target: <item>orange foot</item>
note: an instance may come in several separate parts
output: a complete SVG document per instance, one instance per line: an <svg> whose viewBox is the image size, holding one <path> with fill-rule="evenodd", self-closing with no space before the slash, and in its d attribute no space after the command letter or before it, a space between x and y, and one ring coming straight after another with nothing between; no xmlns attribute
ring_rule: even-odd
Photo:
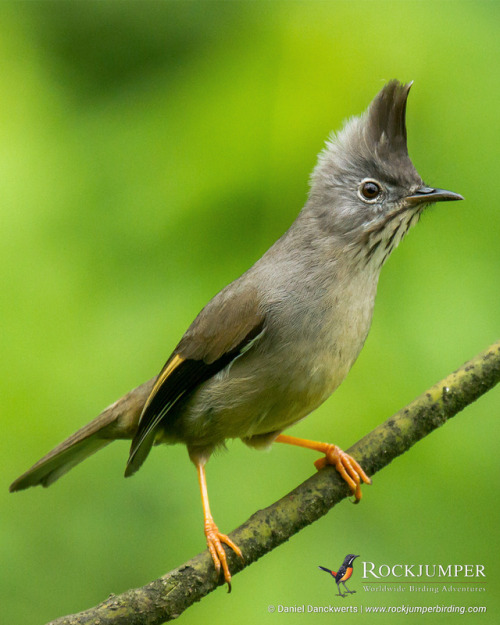
<svg viewBox="0 0 500 625"><path fill-rule="evenodd" d="M325 457L317 460L314 464L318 470L329 464L333 465L348 485L355 498L355 503L359 502L362 496L360 484L361 480L367 484L371 484L371 480L362 469L359 463L337 446L332 444L319 442L280 434L275 440L275 442L285 443L310 449L324 453Z"/></svg>
<svg viewBox="0 0 500 625"><path fill-rule="evenodd" d="M333 465L348 485L355 498L354 503L359 503L362 497L361 486L361 480L367 484L371 484L371 480L363 470L357 461L336 445L324 443L326 449L320 450L325 453L325 457L319 459L314 462L315 467L319 470L328 464Z"/></svg>
<svg viewBox="0 0 500 625"><path fill-rule="evenodd" d="M204 529L208 548L212 557L217 574L219 576L221 568L223 569L225 582L228 584L228 592L231 592L231 576L227 562L227 558L222 543L228 545L243 561L243 556L241 551L237 545L226 535L219 532L218 528L213 519L206 519Z"/></svg>

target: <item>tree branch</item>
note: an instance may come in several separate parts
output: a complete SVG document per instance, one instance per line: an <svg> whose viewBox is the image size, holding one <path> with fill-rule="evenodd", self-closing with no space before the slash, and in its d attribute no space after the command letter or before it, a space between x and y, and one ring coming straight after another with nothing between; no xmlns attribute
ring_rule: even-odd
<svg viewBox="0 0 500 625"><path fill-rule="evenodd" d="M500 380L500 340L434 386L367 435L348 450L369 475L376 473L423 438L495 386ZM141 588L130 590L120 595L112 595L101 604L84 612L57 619L47 625L81 625L95 623L102 625L158 625L177 617L187 608L224 582L216 577L211 556L205 551L158 579ZM334 505L349 495L348 488L333 467L325 467L276 503L256 513L245 523L229 535L242 550L246 561L242 563L231 550L227 550L230 569L233 575L290 538L294 534L327 513Z"/></svg>

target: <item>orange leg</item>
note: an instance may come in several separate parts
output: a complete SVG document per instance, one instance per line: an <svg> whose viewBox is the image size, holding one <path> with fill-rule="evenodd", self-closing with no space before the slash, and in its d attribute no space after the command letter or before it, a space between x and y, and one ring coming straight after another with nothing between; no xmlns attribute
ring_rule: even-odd
<svg viewBox="0 0 500 625"><path fill-rule="evenodd" d="M228 586L228 592L231 592L231 576L227 562L226 554L222 544L223 542L227 545L243 560L242 553L238 546L227 536L219 532L218 528L214 521L210 510L205 471L205 465L201 462L195 462L196 466L202 501L204 517L204 531L208 548L212 557L217 574L218 576L222 567L224 574L224 578Z"/></svg>
<svg viewBox="0 0 500 625"><path fill-rule="evenodd" d="M355 503L359 502L362 496L360 484L361 480L367 484L371 484L371 480L365 473L359 464L350 456L338 447L332 444L313 441L281 434L275 440L275 442L290 444L318 451L325 454L325 457L318 459L314 464L318 470L329 464L333 465L347 483L355 498Z"/></svg>

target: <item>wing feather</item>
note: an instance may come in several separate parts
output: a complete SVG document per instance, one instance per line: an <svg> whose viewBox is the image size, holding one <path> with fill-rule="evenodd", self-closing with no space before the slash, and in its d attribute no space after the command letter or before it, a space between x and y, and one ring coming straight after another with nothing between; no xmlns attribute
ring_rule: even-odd
<svg viewBox="0 0 500 625"><path fill-rule="evenodd" d="M251 346L252 342L263 332L265 318L260 310L256 289L247 289L243 291L237 288L238 281L227 287L211 300L194 321L181 340L160 373L146 402L133 440L125 473L126 477L133 474L141 466L153 445L157 430L161 423L165 421L177 403L204 382L224 368Z"/></svg>

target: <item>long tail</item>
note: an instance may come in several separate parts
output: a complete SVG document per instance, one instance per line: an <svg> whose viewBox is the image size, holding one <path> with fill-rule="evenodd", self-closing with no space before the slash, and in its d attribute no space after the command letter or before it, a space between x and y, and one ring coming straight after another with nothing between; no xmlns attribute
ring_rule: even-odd
<svg viewBox="0 0 500 625"><path fill-rule="evenodd" d="M334 577L336 576L336 572L327 568L320 566L318 566L318 568L328 573Z"/></svg>
<svg viewBox="0 0 500 625"><path fill-rule="evenodd" d="M82 461L116 439L129 439L133 438L143 406L154 383L154 378L133 390L106 409L97 417L60 444L37 462L27 471L12 483L9 489L12 492L22 490L32 486L41 485L45 487L50 485Z"/></svg>

